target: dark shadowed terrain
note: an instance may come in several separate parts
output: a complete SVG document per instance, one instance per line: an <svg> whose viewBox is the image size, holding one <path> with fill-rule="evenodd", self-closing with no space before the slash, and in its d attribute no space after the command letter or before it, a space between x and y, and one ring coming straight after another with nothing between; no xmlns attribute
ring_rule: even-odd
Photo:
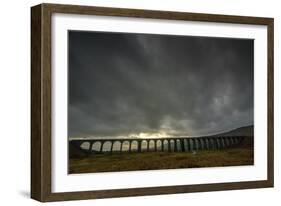
<svg viewBox="0 0 281 206"><path fill-rule="evenodd" d="M166 169L187 168L210 167L226 166L230 166L253 165L253 150L248 148L236 149L230 149L214 151L201 151L194 153L184 153L180 152L170 153L157 152L157 153L152 152L144 153L118 154L114 154L110 156L100 155L95 156L97 157L91 157L80 159L71 159L70 164L69 173L86 173L99 172L122 171L147 170Z"/></svg>

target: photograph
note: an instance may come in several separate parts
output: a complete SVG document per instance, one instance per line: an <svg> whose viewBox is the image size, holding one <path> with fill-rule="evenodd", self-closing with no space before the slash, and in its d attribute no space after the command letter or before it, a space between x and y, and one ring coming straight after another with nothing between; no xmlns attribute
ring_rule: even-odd
<svg viewBox="0 0 281 206"><path fill-rule="evenodd" d="M131 171L178 169L254 165L254 39L159 34L91 31L68 30L68 47L67 51L68 63L68 102L67 106L68 169L68 174Z"/></svg>
<svg viewBox="0 0 281 206"><path fill-rule="evenodd" d="M44 3L31 7L31 152L30 156L31 168L30 182L31 198L43 202L108 198L234 190L274 187L274 18L261 15L233 15L226 11L222 14L218 13L197 13L192 11L177 11L83 5L54 4Z"/></svg>

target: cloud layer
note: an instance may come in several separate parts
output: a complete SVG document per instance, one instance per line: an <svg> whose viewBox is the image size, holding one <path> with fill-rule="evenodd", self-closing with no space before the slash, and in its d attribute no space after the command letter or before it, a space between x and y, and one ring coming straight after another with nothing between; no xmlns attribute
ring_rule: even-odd
<svg viewBox="0 0 281 206"><path fill-rule="evenodd" d="M162 132L170 136L175 135L203 135L235 128L246 125L253 124L253 50L254 40L160 35L69 31L69 83L68 132L70 137L83 136L125 136L142 133L157 133Z"/></svg>

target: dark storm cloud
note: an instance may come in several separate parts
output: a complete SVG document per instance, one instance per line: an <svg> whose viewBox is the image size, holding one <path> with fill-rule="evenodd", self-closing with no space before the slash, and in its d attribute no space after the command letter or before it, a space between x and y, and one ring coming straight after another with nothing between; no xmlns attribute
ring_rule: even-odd
<svg viewBox="0 0 281 206"><path fill-rule="evenodd" d="M68 119L69 136L82 136L87 135L100 136L123 135L142 132L151 133L163 131L171 135L195 135L212 133L235 128L253 123L253 40L159 35L110 33L94 32L83 32L69 31L69 96Z"/></svg>

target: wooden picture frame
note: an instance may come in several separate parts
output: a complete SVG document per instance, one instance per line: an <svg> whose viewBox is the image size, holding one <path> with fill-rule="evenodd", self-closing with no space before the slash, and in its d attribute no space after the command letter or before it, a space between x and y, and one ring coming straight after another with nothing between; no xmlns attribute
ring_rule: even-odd
<svg viewBox="0 0 281 206"><path fill-rule="evenodd" d="M273 45L274 22L272 18L250 17L207 14L143 10L84 6L49 4L41 4L31 8L31 198L44 202L102 198L149 195L213 191L243 189L273 187L274 181L274 143L273 139L274 131L273 126L274 116L273 63ZM266 180L204 184L178 185L136 188L113 189L86 191L58 192L52 192L52 188L51 135L51 123L52 119L51 110L51 90L52 86L51 81L51 46L51 31L52 27L51 22L51 16L55 13L59 13L83 15L96 15L105 16L146 18L176 20L199 22L215 22L237 24L263 25L267 27L267 113L267 153L267 178Z"/></svg>

